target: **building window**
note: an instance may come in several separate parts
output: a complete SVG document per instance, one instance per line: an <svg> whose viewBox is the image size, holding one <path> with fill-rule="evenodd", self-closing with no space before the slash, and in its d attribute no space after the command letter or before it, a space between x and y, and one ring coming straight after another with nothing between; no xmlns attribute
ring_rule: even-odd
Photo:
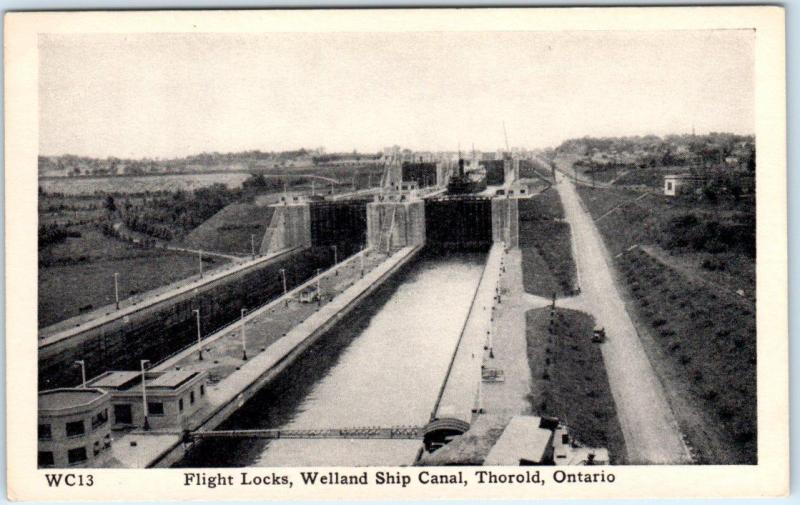
<svg viewBox="0 0 800 505"><path fill-rule="evenodd" d="M148 402L148 414L155 416L164 416L164 406L162 402Z"/></svg>
<svg viewBox="0 0 800 505"><path fill-rule="evenodd" d="M50 424L38 424L38 440L48 440L52 439L52 432Z"/></svg>
<svg viewBox="0 0 800 505"><path fill-rule="evenodd" d="M190 404L194 404L195 400L195 396L194 391L191 391L190 394Z"/></svg>
<svg viewBox="0 0 800 505"><path fill-rule="evenodd" d="M670 191L673 189L673 184L672 182L668 182L667 185L667 190Z"/></svg>
<svg viewBox="0 0 800 505"><path fill-rule="evenodd" d="M55 465L53 452L47 451L38 451L38 467L52 467Z"/></svg>
<svg viewBox="0 0 800 505"><path fill-rule="evenodd" d="M68 464L77 464L85 461L88 459L87 454L85 447L80 447L68 450Z"/></svg>
<svg viewBox="0 0 800 505"><path fill-rule="evenodd" d="M130 404L115 404L114 406L115 424L132 424L132 409Z"/></svg>
<svg viewBox="0 0 800 505"><path fill-rule="evenodd" d="M92 419L92 429L94 430L104 425L108 420L108 412L106 408L102 411L97 413Z"/></svg>
<svg viewBox="0 0 800 505"><path fill-rule="evenodd" d="M83 435L85 433L85 429L84 420L76 421L66 423L66 431L67 437L74 437Z"/></svg>
<svg viewBox="0 0 800 505"><path fill-rule="evenodd" d="M201 384L200 387L200 395L203 396L205 395L205 389L204 385Z"/></svg>
<svg viewBox="0 0 800 505"><path fill-rule="evenodd" d="M178 407L179 405L179 411L183 411L184 407L184 402L182 398L179 400Z"/></svg>

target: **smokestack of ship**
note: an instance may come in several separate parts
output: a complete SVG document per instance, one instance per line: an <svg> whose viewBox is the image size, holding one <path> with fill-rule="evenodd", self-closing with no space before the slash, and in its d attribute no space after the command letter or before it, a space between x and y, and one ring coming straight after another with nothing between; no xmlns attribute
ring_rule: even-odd
<svg viewBox="0 0 800 505"><path fill-rule="evenodd" d="M459 158L458 163L458 176L461 178L465 177L464 176L464 162L463 158Z"/></svg>

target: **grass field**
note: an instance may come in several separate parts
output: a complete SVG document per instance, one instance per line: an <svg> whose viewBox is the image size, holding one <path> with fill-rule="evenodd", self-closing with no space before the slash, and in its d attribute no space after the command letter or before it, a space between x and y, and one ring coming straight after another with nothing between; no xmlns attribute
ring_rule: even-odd
<svg viewBox="0 0 800 505"><path fill-rule="evenodd" d="M699 230L701 239L706 223L718 223L722 226L737 226L748 219L748 204L727 202L717 205L651 195L634 202L639 193L627 190L579 188L579 193L593 217L606 216L596 222L605 242L615 259L623 294L651 361L665 386L673 410L699 462L728 464L755 463L757 455L756 383L755 262L747 253L750 245L734 243L728 250L694 251L686 247L666 249L660 246ZM698 229L670 228L685 215L695 216ZM607 212L623 203L616 211Z"/></svg>
<svg viewBox="0 0 800 505"><path fill-rule="evenodd" d="M114 303L114 272L119 273L120 300L198 274L198 257L192 254L167 251L160 249L142 249L123 241L108 237L93 228L80 227L81 237L71 238L40 251L40 266L38 270L38 324L40 328L77 315L84 311ZM226 262L218 258L204 258L204 268L211 269ZM49 266L42 266L43 257Z"/></svg>
<svg viewBox="0 0 800 505"><path fill-rule="evenodd" d="M274 208L269 206L261 206L250 203L235 203L227 206L212 217L190 232L186 237L177 244L185 247L234 254L249 254L251 250L251 235L254 235L256 252L260 247L261 241L270 222Z"/></svg>
<svg viewBox="0 0 800 505"><path fill-rule="evenodd" d="M756 334L754 309L743 304L737 295L710 289L708 285L692 280L665 266L641 250L635 249L622 255L619 262L621 274L625 281L639 317L649 326L664 355L668 356L677 378L673 385L692 397L697 405L702 407L710 419L719 426L728 438L732 460L720 461L702 450L702 443L695 444L702 458L708 462L741 463L756 463Z"/></svg>
<svg viewBox="0 0 800 505"><path fill-rule="evenodd" d="M68 195L83 195L99 193L137 193L165 191L192 190L217 183L224 184L231 188L239 187L250 175L245 173L211 173L209 174L179 174L121 177L64 178L41 179L38 183L40 188L49 193L62 193Z"/></svg>
<svg viewBox="0 0 800 505"><path fill-rule="evenodd" d="M719 223L724 226L739 226L751 219L755 211L750 202L726 202L716 205L650 194L644 195L640 192L622 188L594 189L578 186L578 191L584 203L596 222L612 255L620 254L635 245L665 245L671 234L682 240L680 235L695 231L703 232L702 228L670 230L669 226L674 219L692 215L701 226L707 223ZM663 252L674 265L724 289L732 291L742 290L749 299L754 300L755 290L755 261L747 252L752 246L745 244L736 244L723 250L708 250L694 251L684 247Z"/></svg>
<svg viewBox="0 0 800 505"><path fill-rule="evenodd" d="M554 293L560 296L573 294L575 281L575 266L572 254L570 224L561 221L564 215L558 192L549 189L536 197L519 201L520 246L522 254L523 281L526 292L550 298Z"/></svg>
<svg viewBox="0 0 800 505"><path fill-rule="evenodd" d="M551 317L550 307L529 311L526 315L526 327L528 360L531 371L531 388L530 399L532 410L536 415L553 416L566 421L574 437L584 445L608 448L612 463L619 464L624 462L625 449L623 436L619 424L599 344L591 342L594 319L586 313L566 309L556 309Z"/></svg>

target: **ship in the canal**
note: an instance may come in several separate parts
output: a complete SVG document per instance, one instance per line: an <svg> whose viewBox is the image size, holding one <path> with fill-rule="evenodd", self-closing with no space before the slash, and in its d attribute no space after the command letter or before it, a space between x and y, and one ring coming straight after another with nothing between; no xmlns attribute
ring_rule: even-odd
<svg viewBox="0 0 800 505"><path fill-rule="evenodd" d="M455 195L474 194L483 191L487 188L487 183L485 173L480 170L465 171L464 163L464 158L459 158L458 163L458 169L457 173L452 175L449 180L447 186L447 193L450 195Z"/></svg>

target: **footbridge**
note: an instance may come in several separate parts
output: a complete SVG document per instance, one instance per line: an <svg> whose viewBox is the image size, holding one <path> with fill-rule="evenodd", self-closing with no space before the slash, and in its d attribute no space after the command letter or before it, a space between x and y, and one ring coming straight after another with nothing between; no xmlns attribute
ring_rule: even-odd
<svg viewBox="0 0 800 505"><path fill-rule="evenodd" d="M245 438L280 439L411 439L423 439L424 427L408 426L393 426L391 427L357 427L335 428L297 429L265 429L201 431L190 433L189 437L194 440L208 439Z"/></svg>

